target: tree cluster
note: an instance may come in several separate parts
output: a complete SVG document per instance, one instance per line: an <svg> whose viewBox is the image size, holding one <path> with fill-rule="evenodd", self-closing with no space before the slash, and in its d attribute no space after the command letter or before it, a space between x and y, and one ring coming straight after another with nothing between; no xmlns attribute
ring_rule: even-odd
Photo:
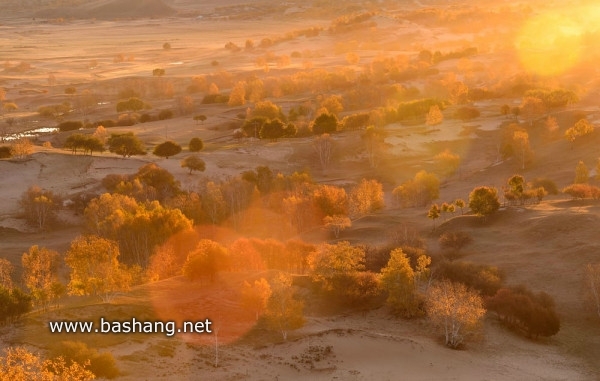
<svg viewBox="0 0 600 381"><path fill-rule="evenodd" d="M554 309L554 301L552 297L544 292L535 294L523 286L505 288L499 289L494 296L486 298L486 305L489 310L496 312L499 318L510 327L517 329L526 333L529 337L550 336L555 335L560 330L560 320Z"/></svg>

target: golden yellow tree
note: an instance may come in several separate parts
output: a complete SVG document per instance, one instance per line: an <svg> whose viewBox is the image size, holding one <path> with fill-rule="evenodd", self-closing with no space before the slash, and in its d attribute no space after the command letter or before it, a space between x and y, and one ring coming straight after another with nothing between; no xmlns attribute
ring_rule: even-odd
<svg viewBox="0 0 600 381"><path fill-rule="evenodd" d="M241 303L244 308L255 313L256 321L265 310L268 302L272 294L271 286L269 284L263 277L258 280L255 280L253 284L245 281L242 287L241 294Z"/></svg>
<svg viewBox="0 0 600 381"><path fill-rule="evenodd" d="M51 360L44 360L37 355L29 351L22 347L9 347L5 352L4 356L0 357L0 380L5 381L83 381L95 379L95 375L85 367L75 362L67 364L63 358L59 358Z"/></svg>
<svg viewBox="0 0 600 381"><path fill-rule="evenodd" d="M600 263L597 264L587 264L585 271L585 280L587 285L587 289L593 306L599 318L600 316Z"/></svg>
<svg viewBox="0 0 600 381"><path fill-rule="evenodd" d="M34 245L30 248L28 252L22 254L23 276L23 280L26 286L30 291L35 302L44 310L48 308L51 301L56 299L61 296L60 292L61 288L58 278L59 254L58 252Z"/></svg>
<svg viewBox="0 0 600 381"><path fill-rule="evenodd" d="M292 286L292 280L290 276L281 273L272 280L271 285L272 293L268 301L266 311L264 315L266 323L269 328L280 332L285 341L290 330L294 330L303 326L305 322L303 314L304 304L294 298L294 292Z"/></svg>
<svg viewBox="0 0 600 381"><path fill-rule="evenodd" d="M363 179L359 184L354 187L350 193L349 200L349 204L350 214L355 217L356 217L382 209L385 206L384 201L382 184L375 180L369 180Z"/></svg>
<svg viewBox="0 0 600 381"><path fill-rule="evenodd" d="M465 339L470 335L476 332L486 311L483 305L482 299L477 292L468 289L465 285L444 280L436 284L429 288L426 299L426 311L431 322L437 327L441 329L444 334L446 345L452 348L457 348L462 345Z"/></svg>
<svg viewBox="0 0 600 381"><path fill-rule="evenodd" d="M0 258L0 288L4 288L8 290L13 288L12 274L14 270L12 263L8 260L4 258Z"/></svg>
<svg viewBox="0 0 600 381"><path fill-rule="evenodd" d="M71 269L69 287L69 293L75 295L93 295L98 296L106 303L111 301L117 294L128 290L132 281L131 273L118 262L119 250L117 243L97 236L89 235L79 237L73 240L64 260Z"/></svg>
<svg viewBox="0 0 600 381"><path fill-rule="evenodd" d="M240 106L246 104L246 82L241 81L236 83L231 92L229 98L228 105L232 107L235 106Z"/></svg>
<svg viewBox="0 0 600 381"><path fill-rule="evenodd" d="M431 106L426 116L426 124L429 126L437 125L442 123L443 121L443 115L438 105L435 105Z"/></svg>

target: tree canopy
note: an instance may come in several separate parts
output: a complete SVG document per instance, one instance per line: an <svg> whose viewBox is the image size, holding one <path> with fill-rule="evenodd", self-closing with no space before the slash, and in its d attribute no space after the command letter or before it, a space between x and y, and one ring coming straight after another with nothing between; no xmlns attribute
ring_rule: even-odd
<svg viewBox="0 0 600 381"><path fill-rule="evenodd" d="M109 151L115 153L124 157L130 157L134 155L146 155L146 150L145 146L141 140L131 132L120 134L111 134L107 142L109 147Z"/></svg>
<svg viewBox="0 0 600 381"><path fill-rule="evenodd" d="M168 158L175 155L179 154L182 150L181 146L173 141L166 141L156 146L153 151L153 154L160 157Z"/></svg>
<svg viewBox="0 0 600 381"><path fill-rule="evenodd" d="M500 205L498 198L497 189L492 187L484 186L480 186L473 189L469 196L469 207L473 213L477 215L486 217L494 213L499 209Z"/></svg>

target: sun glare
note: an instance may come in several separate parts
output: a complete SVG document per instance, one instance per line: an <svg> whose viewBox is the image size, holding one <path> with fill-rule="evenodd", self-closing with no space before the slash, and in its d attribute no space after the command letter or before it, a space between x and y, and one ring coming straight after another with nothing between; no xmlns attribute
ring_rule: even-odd
<svg viewBox="0 0 600 381"><path fill-rule="evenodd" d="M516 45L521 63L527 69L541 75L548 76L560 74L576 66L581 62L584 46L584 35L597 31L598 27L597 21L600 16L600 6L593 4L546 12L540 14L530 19L521 30L516 41Z"/></svg>
<svg viewBox="0 0 600 381"><path fill-rule="evenodd" d="M538 74L548 76L560 74L576 65L580 61L582 47L581 40L583 29L571 17L554 12L540 15L529 20L524 26L516 43L520 59L525 68Z"/></svg>

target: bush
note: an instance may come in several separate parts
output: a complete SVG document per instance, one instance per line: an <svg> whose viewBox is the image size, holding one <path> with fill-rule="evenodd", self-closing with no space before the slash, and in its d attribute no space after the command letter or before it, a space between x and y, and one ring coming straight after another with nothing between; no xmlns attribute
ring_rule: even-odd
<svg viewBox="0 0 600 381"><path fill-rule="evenodd" d="M204 147L203 142L200 138L195 137L191 139L188 145L188 148L190 152L197 152L201 151Z"/></svg>
<svg viewBox="0 0 600 381"><path fill-rule="evenodd" d="M546 178L537 178L532 181L532 188L536 188L543 187L546 191L549 194L553 195L557 195L559 192L557 186L553 180Z"/></svg>
<svg viewBox="0 0 600 381"><path fill-rule="evenodd" d="M543 336L548 337L556 334L560 329L560 320L554 309L554 301L552 297L546 293L542 292L535 294L523 286L499 289L493 297L486 298L485 302L487 309L496 312L501 320L510 327L523 331L530 337L536 337Z"/></svg>
<svg viewBox="0 0 600 381"><path fill-rule="evenodd" d="M501 288L504 277L504 275L498 268L491 266L476 264L468 262L444 262L439 265L438 272L439 276L450 281L461 283L480 292L483 296L493 296Z"/></svg>
<svg viewBox="0 0 600 381"><path fill-rule="evenodd" d="M480 112L477 108L470 106L465 106L457 109L453 114L454 118L464 121L470 120L476 118L480 116Z"/></svg>
<svg viewBox="0 0 600 381"><path fill-rule="evenodd" d="M10 158L12 157L11 150L10 146L0 146L0 159L6 158Z"/></svg>
<svg viewBox="0 0 600 381"><path fill-rule="evenodd" d="M66 122L62 122L57 126L61 132L77 130L83 128L83 123L80 121L64 121Z"/></svg>
<svg viewBox="0 0 600 381"><path fill-rule="evenodd" d="M112 354L107 352L103 353L99 353L95 348L89 348L84 342L68 341L62 341L51 350L51 358L63 357L63 358L67 364L74 362L82 366L89 360L90 363L88 369L97 377L111 379L116 378L119 374L119 369L117 368L115 360Z"/></svg>
<svg viewBox="0 0 600 381"><path fill-rule="evenodd" d="M161 110L158 115L158 119L161 120L171 119L173 116L173 112L170 110Z"/></svg>
<svg viewBox="0 0 600 381"><path fill-rule="evenodd" d="M461 230L456 232L447 232L442 234L439 239L439 243L441 248L448 251L453 254L457 254L462 248L472 242L472 238L470 234Z"/></svg>
<svg viewBox="0 0 600 381"><path fill-rule="evenodd" d="M209 94L205 95L202 101L202 104L207 104L224 103L228 103L229 99L229 96L220 94Z"/></svg>
<svg viewBox="0 0 600 381"><path fill-rule="evenodd" d="M139 120L140 122L141 123L145 123L150 122L154 119L153 118L150 114L146 113L145 113L141 115Z"/></svg>
<svg viewBox="0 0 600 381"><path fill-rule="evenodd" d="M115 127L117 124L117 122L113 120L109 119L105 120L96 121L94 124L95 127L102 126L103 126L106 128Z"/></svg>
<svg viewBox="0 0 600 381"><path fill-rule="evenodd" d="M587 198L600 199L600 188L587 184L583 184L573 184L564 188L562 192L569 195L574 199L585 199Z"/></svg>

